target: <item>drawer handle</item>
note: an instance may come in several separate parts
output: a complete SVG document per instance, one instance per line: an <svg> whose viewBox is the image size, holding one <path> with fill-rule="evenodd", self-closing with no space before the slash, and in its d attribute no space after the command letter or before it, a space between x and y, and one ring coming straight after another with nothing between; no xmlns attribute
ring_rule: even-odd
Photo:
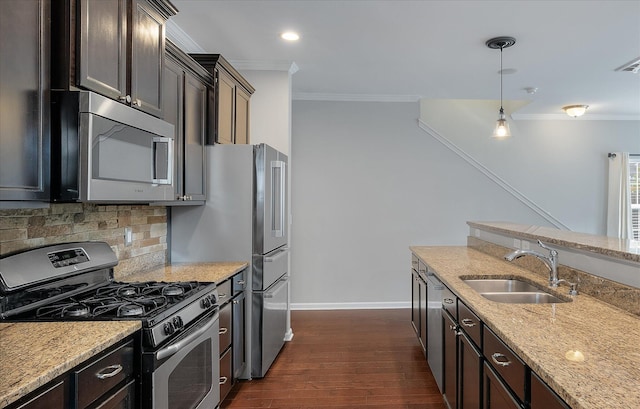
<svg viewBox="0 0 640 409"><path fill-rule="evenodd" d="M95 375L98 379L102 380L114 377L115 376L120 373L123 369L123 367L119 364L115 364L117 365L112 365L104 368L95 374Z"/></svg>
<svg viewBox="0 0 640 409"><path fill-rule="evenodd" d="M228 378L223 376L224 377L220 377L219 381L219 385L225 385L228 380Z"/></svg>
<svg viewBox="0 0 640 409"><path fill-rule="evenodd" d="M227 297L226 293L219 293L218 298L220 299L225 298Z"/></svg>
<svg viewBox="0 0 640 409"><path fill-rule="evenodd" d="M239 302L238 300L234 300L233 299L232 304L236 305L240 303Z"/></svg>
<svg viewBox="0 0 640 409"><path fill-rule="evenodd" d="M219 335L222 335L227 333L228 331L228 329L224 327L223 327L219 329Z"/></svg>
<svg viewBox="0 0 640 409"><path fill-rule="evenodd" d="M474 327L476 324L473 320L466 318L461 320L462 324L467 327Z"/></svg>
<svg viewBox="0 0 640 409"><path fill-rule="evenodd" d="M244 281L246 280L241 280L237 281L237 284L243 286L244 286L246 282Z"/></svg>
<svg viewBox="0 0 640 409"><path fill-rule="evenodd" d="M443 301L443 303L448 304L453 304L454 302L454 300L450 298L444 298Z"/></svg>
<svg viewBox="0 0 640 409"><path fill-rule="evenodd" d="M506 355L496 352L491 355L491 357L494 363L503 367L508 367L511 363L511 362L507 357Z"/></svg>

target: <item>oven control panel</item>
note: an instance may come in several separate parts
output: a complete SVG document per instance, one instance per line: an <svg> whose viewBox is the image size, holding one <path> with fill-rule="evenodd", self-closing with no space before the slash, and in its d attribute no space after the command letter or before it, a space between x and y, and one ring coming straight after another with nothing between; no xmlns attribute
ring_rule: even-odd
<svg viewBox="0 0 640 409"><path fill-rule="evenodd" d="M75 248L71 249L65 250L49 253L47 255L50 261L55 268L58 268L70 266L89 261L89 258L83 248Z"/></svg>

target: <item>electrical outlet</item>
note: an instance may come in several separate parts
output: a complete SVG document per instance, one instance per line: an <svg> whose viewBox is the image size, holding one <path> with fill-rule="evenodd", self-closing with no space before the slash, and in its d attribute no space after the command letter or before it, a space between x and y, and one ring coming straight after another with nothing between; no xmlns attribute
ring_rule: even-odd
<svg viewBox="0 0 640 409"><path fill-rule="evenodd" d="M132 228L130 227L125 227L124 232L124 242L125 246L131 246L132 244Z"/></svg>
<svg viewBox="0 0 640 409"><path fill-rule="evenodd" d="M480 230L478 229L474 229L475 237L478 238L480 237Z"/></svg>
<svg viewBox="0 0 640 409"><path fill-rule="evenodd" d="M519 239L515 239L514 238L513 243L514 248L519 249L521 248L521 241Z"/></svg>
<svg viewBox="0 0 640 409"><path fill-rule="evenodd" d="M522 240L521 245L522 243L521 249L524 250L530 250L530 242L525 240Z"/></svg>

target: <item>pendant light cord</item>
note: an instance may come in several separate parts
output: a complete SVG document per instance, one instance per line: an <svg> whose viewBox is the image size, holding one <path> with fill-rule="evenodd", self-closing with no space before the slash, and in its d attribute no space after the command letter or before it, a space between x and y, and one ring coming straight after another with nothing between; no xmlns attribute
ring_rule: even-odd
<svg viewBox="0 0 640 409"><path fill-rule="evenodd" d="M500 88L501 108L501 113L503 110L503 59L502 61L503 55L503 47L504 47L501 43L500 48Z"/></svg>

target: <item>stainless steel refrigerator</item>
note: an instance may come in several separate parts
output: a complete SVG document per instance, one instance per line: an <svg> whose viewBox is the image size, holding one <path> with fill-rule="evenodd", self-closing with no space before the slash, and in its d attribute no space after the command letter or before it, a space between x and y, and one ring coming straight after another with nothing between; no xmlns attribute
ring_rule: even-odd
<svg viewBox="0 0 640 409"><path fill-rule="evenodd" d="M251 345L247 350L246 360L249 364L243 378L264 376L283 346L287 330L287 317L289 306L289 259L287 219L287 181L288 157L266 144L253 145L215 145L207 147L207 196L205 206L172 207L170 226L171 262L222 261L249 261L250 265L246 299L251 301L251 308L247 308L246 333Z"/></svg>

